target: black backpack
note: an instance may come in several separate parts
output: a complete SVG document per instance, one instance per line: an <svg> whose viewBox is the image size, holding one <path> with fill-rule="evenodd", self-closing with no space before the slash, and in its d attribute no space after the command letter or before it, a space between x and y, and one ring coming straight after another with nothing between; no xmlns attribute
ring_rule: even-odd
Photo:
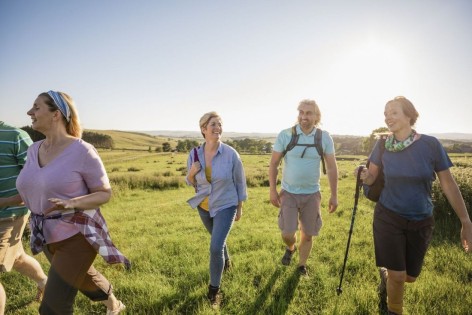
<svg viewBox="0 0 472 315"><path fill-rule="evenodd" d="M322 145L322 130L318 128L316 130L314 138L314 143L312 144L298 144L299 134L297 134L296 130L296 126L293 126L291 131L292 131L291 139L289 143L285 149L282 153L282 159L286 154L287 152L291 150L296 146L304 146L305 148L302 153L301 158L303 158L307 148L314 147L315 147L317 151L321 158L323 170L323 173L326 174L326 170L323 150Z"/></svg>
<svg viewBox="0 0 472 315"><path fill-rule="evenodd" d="M382 138L378 140L378 145L380 145L380 162L377 179L370 185L364 184L362 185L364 194L368 199L372 201L377 202L384 187L384 182L385 182L383 170L382 157L385 150L385 144L386 138ZM366 167L368 168L370 164L370 160L367 160Z"/></svg>

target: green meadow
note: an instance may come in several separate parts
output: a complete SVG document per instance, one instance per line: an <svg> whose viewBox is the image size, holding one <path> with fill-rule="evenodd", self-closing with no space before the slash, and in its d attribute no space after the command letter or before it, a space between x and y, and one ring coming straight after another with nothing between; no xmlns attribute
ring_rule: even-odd
<svg viewBox="0 0 472 315"><path fill-rule="evenodd" d="M113 186L114 196L102 209L115 244L133 263L132 270L126 271L119 265L109 266L98 256L94 265L112 282L116 294L127 306L126 314L380 314L377 293L379 278L374 259L372 232L373 203L360 197L341 294L336 292L339 282L354 205L355 179L352 173L355 167L364 161L365 156L339 156L339 209L330 215L326 210L329 193L326 176L322 177L323 211L323 227L319 236L315 238L313 250L308 265L310 277L299 277L296 272L297 256L288 268L280 263L284 250L277 225L278 210L270 204L268 199L267 174L270 155L242 155L249 187L249 199L244 205L242 219L234 224L227 242L234 268L224 274L222 283L223 305L219 311L211 310L207 301L209 236L201 223L197 212L187 205L186 201L194 191L184 183L187 154L123 150L100 151ZM405 314L470 314L472 307L472 255L464 253L459 241L460 222L436 195L442 209L437 209L436 231L421 274L417 282L406 286L405 301ZM1 275L8 296L6 314L36 314L39 304L34 302L35 284L16 272ZM453 170L467 199L471 197L471 156L452 156L457 165ZM90 302L79 293L75 307L75 314L105 314L105 308L102 304ZM43 254L35 256L47 272L48 264ZM24 237L25 248L29 251L28 238Z"/></svg>

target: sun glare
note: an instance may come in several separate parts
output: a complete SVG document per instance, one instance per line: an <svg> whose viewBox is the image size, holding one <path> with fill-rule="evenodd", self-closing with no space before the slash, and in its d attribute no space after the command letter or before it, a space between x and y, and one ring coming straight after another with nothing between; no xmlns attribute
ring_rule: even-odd
<svg viewBox="0 0 472 315"><path fill-rule="evenodd" d="M328 70L324 82L324 89L320 90L326 103L331 106L323 108L324 122L327 128L335 129L342 134L368 134L374 129L383 125L383 107L386 101L398 95L403 95L411 89L411 79L408 75L407 59L404 51L393 45L387 45L380 42L371 41L362 43L358 42L339 50L331 59L332 65ZM366 114L369 118L360 125L354 122Z"/></svg>
<svg viewBox="0 0 472 315"><path fill-rule="evenodd" d="M368 90L372 93L376 93L394 88L397 89L404 84L405 72L405 65L404 58L398 49L384 45L373 43L363 44L356 46L340 55L334 66L333 73L337 79L340 88L353 96Z"/></svg>

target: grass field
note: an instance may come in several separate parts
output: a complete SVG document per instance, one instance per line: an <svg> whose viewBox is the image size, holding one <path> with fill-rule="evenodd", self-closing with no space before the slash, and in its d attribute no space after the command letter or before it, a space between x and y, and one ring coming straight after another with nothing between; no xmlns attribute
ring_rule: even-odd
<svg viewBox="0 0 472 315"><path fill-rule="evenodd" d="M94 264L114 285L116 294L127 306L127 314L379 314L376 288L379 280L374 258L371 226L372 222L373 204L364 198L360 198L341 295L336 294L346 246L354 201L355 180L351 172L365 157L339 158L339 209L333 214L327 214L326 203L329 195L326 177L322 177L323 201L323 227L319 236L315 238L313 251L308 263L310 276L299 278L296 272L297 256L291 266L281 266L280 261L284 248L276 222L278 211L268 202L268 187L265 186L270 155L242 155L248 179L253 183L249 189L249 199L245 204L241 221L235 223L228 240L228 246L235 267L223 276L222 287L224 294L223 306L219 312L210 309L205 296L209 279L208 270L209 236L203 227L197 213L186 204L186 200L193 194L193 190L183 184L186 154L160 154L145 152L131 152L102 151L101 154L113 184L114 198L102 208L116 246L134 263L131 271L126 271L120 266L108 266L98 257ZM438 220L435 235L418 282L406 287L405 302L405 314L470 314L472 307L472 257L463 252L459 244L458 220L454 216L447 221ZM7 314L37 314L38 303L33 302L36 286L25 277L13 272L1 276L8 295ZM89 301L79 294L75 306L76 314L105 314L105 306ZM49 265L41 253L37 257L46 271ZM164 182L176 182L175 187Z"/></svg>

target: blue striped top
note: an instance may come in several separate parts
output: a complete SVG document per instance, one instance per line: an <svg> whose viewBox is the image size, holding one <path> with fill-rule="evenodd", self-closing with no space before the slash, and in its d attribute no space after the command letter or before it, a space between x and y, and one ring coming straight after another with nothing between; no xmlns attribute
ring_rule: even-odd
<svg viewBox="0 0 472 315"><path fill-rule="evenodd" d="M18 194L16 187L16 180L26 160L27 152L28 147L33 143L27 132L17 128L8 125L0 121L0 198L10 197ZM28 209L23 206L12 206L8 207L0 207L0 218L26 215L28 213Z"/></svg>

